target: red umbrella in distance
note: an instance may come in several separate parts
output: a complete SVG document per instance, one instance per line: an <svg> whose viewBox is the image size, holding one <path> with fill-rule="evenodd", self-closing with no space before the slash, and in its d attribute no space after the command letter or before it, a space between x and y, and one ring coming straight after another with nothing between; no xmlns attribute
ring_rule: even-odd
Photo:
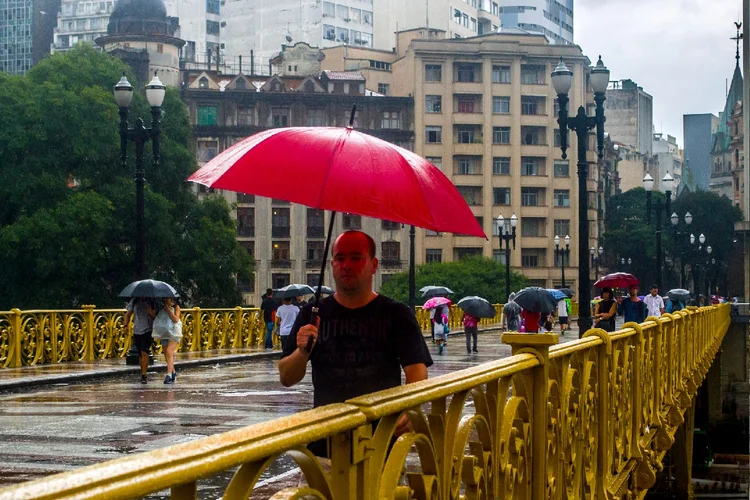
<svg viewBox="0 0 750 500"><path fill-rule="evenodd" d="M637 285L641 282L631 274L622 272L616 272L604 276L595 282L595 287L600 288L608 287L613 288L627 289L632 285Z"/></svg>

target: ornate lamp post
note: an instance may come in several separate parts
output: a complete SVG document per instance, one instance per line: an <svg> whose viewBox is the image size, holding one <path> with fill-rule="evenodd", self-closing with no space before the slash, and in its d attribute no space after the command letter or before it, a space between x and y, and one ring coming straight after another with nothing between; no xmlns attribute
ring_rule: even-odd
<svg viewBox="0 0 750 500"><path fill-rule="evenodd" d="M591 262L592 267L595 267L595 279L598 280L599 268L599 262L603 257L604 249L600 246L598 249L598 257L597 254L597 250L593 247L590 248Z"/></svg>
<svg viewBox="0 0 750 500"><path fill-rule="evenodd" d="M570 238L567 234L564 239L565 246L564 250L560 248L560 237L556 235L554 239L555 249L554 251L555 255L555 261L560 263L562 274L562 287L565 288L566 287L565 276L566 258L569 262L570 248Z"/></svg>
<svg viewBox="0 0 750 500"><path fill-rule="evenodd" d="M579 335L583 335L592 325L590 306L591 295L589 262L584 253L589 243L588 196L587 184L588 172L588 165L586 154L589 130L596 129L598 158L602 160L604 145L604 108L605 94L609 81L609 71L604 65L600 57L595 67L591 70L590 79L596 105L595 117L587 116L584 106L579 106L576 116L570 117L568 113L569 92L572 85L572 72L565 65L561 58L557 67L552 73L551 77L554 89L558 96L559 109L558 120L560 127L560 146L563 159L567 158L568 136L568 128L577 133L577 151L579 223L579 329Z"/></svg>
<svg viewBox="0 0 750 500"><path fill-rule="evenodd" d="M655 233L656 237L657 280L657 285L661 290L662 284L662 268L663 264L662 241L662 224L663 216L661 200L657 198L654 209L656 220L656 229ZM643 179L643 186L646 191L647 197L647 205L646 212L647 222L650 226L651 220L652 201L651 203L652 192L654 185L654 180L648 173ZM674 180L668 172L661 181L665 190L666 204L666 213L670 213L671 194L673 186Z"/></svg>
<svg viewBox="0 0 750 500"><path fill-rule="evenodd" d="M670 218L673 227L675 247L679 246L680 264L679 268L680 276L680 287L684 288L683 284L685 280L684 274L684 270L686 249L686 245L683 244L682 238L683 234L687 236L687 230L683 233L678 229L679 217L677 213L673 212ZM692 222L693 218L689 211L685 213L684 221L688 229ZM675 258L678 254L677 247L673 253Z"/></svg>
<svg viewBox="0 0 750 500"><path fill-rule="evenodd" d="M696 241L694 234L690 235L691 250L693 245L698 244L697 248L693 251L695 256L694 262L693 285L693 291L697 301L699 298L701 288L700 281L700 265L701 253L706 240L705 235L701 233Z"/></svg>
<svg viewBox="0 0 750 500"><path fill-rule="evenodd" d="M621 259L621 264L623 267L625 269L629 271L631 270L632 263L632 259L630 258L625 259L623 256ZM628 267L626 268L624 267L626 264L626 262Z"/></svg>
<svg viewBox="0 0 750 500"><path fill-rule="evenodd" d="M503 248L503 242L505 242L505 256L506 278L506 301L510 294L510 244L512 240L514 250L516 246L516 228L518 223L518 219L514 213L508 221L501 214L496 220L496 226L498 230L499 242L499 247L501 251Z"/></svg>
<svg viewBox="0 0 750 500"><path fill-rule="evenodd" d="M122 79L114 86L115 100L119 108L121 148L121 165L122 169L127 169L127 145L129 140L135 143L135 149L136 219L135 256L135 279L145 279L147 275L145 256L146 241L145 236L144 195L145 179L145 172L143 162L143 151L145 143L149 140L153 140L153 167L158 169L160 156L159 147L161 107L165 96L166 88L155 74L153 78L145 88L147 101L151 107L152 121L151 128L145 128L141 117L136 120L134 128L129 128L128 120L129 108L133 95L133 87L123 73ZM126 357L126 365L137 365L139 361L139 353L136 346L132 346Z"/></svg>

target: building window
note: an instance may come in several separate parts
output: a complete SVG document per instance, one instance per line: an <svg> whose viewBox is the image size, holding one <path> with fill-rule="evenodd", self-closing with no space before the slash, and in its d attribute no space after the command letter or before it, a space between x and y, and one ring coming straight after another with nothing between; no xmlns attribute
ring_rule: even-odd
<svg viewBox="0 0 750 500"><path fill-rule="evenodd" d="M540 267L543 263L544 253L544 249L521 249L522 265L524 267Z"/></svg>
<svg viewBox="0 0 750 500"><path fill-rule="evenodd" d="M570 205L569 190L554 190L554 207L569 207Z"/></svg>
<svg viewBox="0 0 750 500"><path fill-rule="evenodd" d="M475 100L474 96L464 95L456 96L456 113L475 113ZM480 105L476 107L481 107Z"/></svg>
<svg viewBox="0 0 750 500"><path fill-rule="evenodd" d="M545 218L538 218L522 217L521 222L521 235L524 237L540 237L545 236L544 231L544 226Z"/></svg>
<svg viewBox="0 0 750 500"><path fill-rule="evenodd" d="M272 126L276 128L281 127L287 127L289 123L289 110L285 108L272 108Z"/></svg>
<svg viewBox="0 0 750 500"><path fill-rule="evenodd" d="M438 126L425 126L426 140L427 143L442 143L442 127Z"/></svg>
<svg viewBox="0 0 750 500"><path fill-rule="evenodd" d="M436 167L442 170L442 157L429 157L429 156L425 158Z"/></svg>
<svg viewBox="0 0 750 500"><path fill-rule="evenodd" d="M218 141L212 140L199 140L197 143L197 162L207 162L214 158L218 153Z"/></svg>
<svg viewBox="0 0 750 500"><path fill-rule="evenodd" d="M442 95L425 95L425 113L442 113Z"/></svg>
<svg viewBox="0 0 750 500"><path fill-rule="evenodd" d="M198 106L197 111L197 125L217 125L218 121L218 110L217 106Z"/></svg>
<svg viewBox="0 0 750 500"><path fill-rule="evenodd" d="M349 42L349 30L345 28L336 27L336 41L347 43Z"/></svg>
<svg viewBox="0 0 750 500"><path fill-rule="evenodd" d="M386 96L390 95L390 85L385 83L378 83L378 88L377 92L382 95Z"/></svg>
<svg viewBox="0 0 750 500"><path fill-rule="evenodd" d="M290 261L290 241L272 241L272 261Z"/></svg>
<svg viewBox="0 0 750 500"><path fill-rule="evenodd" d="M460 82L466 82L470 83L477 82L481 82L481 78L478 70L480 66L476 64L456 63L455 66L455 81Z"/></svg>
<svg viewBox="0 0 750 500"><path fill-rule="evenodd" d="M400 261L400 242L394 241L385 241L381 243L381 261L385 262L392 261Z"/></svg>
<svg viewBox="0 0 750 500"><path fill-rule="evenodd" d="M522 206L544 206L544 188L522 187L521 192L522 200Z"/></svg>
<svg viewBox="0 0 750 500"><path fill-rule="evenodd" d="M213 35L218 36L220 33L220 23L216 21L206 20L206 34L209 35Z"/></svg>
<svg viewBox="0 0 750 500"><path fill-rule="evenodd" d="M442 65L438 64L425 64L425 82L441 82L442 78Z"/></svg>
<svg viewBox="0 0 750 500"><path fill-rule="evenodd" d="M425 260L426 264L438 263L442 263L442 249L426 249Z"/></svg>
<svg viewBox="0 0 750 500"><path fill-rule="evenodd" d="M511 83L511 70L510 66L503 66L493 65L492 70L492 83Z"/></svg>
<svg viewBox="0 0 750 500"><path fill-rule="evenodd" d="M381 122L381 129L400 129L400 120L398 111L384 111L383 116Z"/></svg>
<svg viewBox="0 0 750 500"><path fill-rule="evenodd" d="M522 144L527 145L546 145L546 127L530 126L522 126L521 128Z"/></svg>
<svg viewBox="0 0 750 500"><path fill-rule="evenodd" d="M555 129L554 132L554 147L556 147L556 148L561 146L561 140L560 129Z"/></svg>
<svg viewBox="0 0 750 500"><path fill-rule="evenodd" d="M324 258L324 241L307 241L306 251L307 249L306 258L307 262L311 265L305 267L311 267L316 266L320 264Z"/></svg>
<svg viewBox="0 0 750 500"><path fill-rule="evenodd" d="M493 113L498 114L505 114L510 113L510 97L506 96L493 96L492 100L493 106Z"/></svg>
<svg viewBox="0 0 750 500"><path fill-rule="evenodd" d="M220 14L220 0L206 0L206 11L207 13L216 14Z"/></svg>
<svg viewBox="0 0 750 500"><path fill-rule="evenodd" d="M343 228L347 230L361 230L361 216L359 215L345 213L342 218Z"/></svg>
<svg viewBox="0 0 750 500"><path fill-rule="evenodd" d="M307 273L306 276L306 284L314 289L319 285L320 279L319 273Z"/></svg>
<svg viewBox="0 0 750 500"><path fill-rule="evenodd" d="M401 225L400 223L384 219L381 223L381 226L383 230L397 230L399 229Z"/></svg>
<svg viewBox="0 0 750 500"><path fill-rule="evenodd" d="M522 157L521 164L521 176L542 176L546 175L545 162L545 157Z"/></svg>
<svg viewBox="0 0 750 500"><path fill-rule="evenodd" d="M521 107L522 115L540 115L544 114L544 97L528 96L521 96Z"/></svg>
<svg viewBox="0 0 750 500"><path fill-rule="evenodd" d="M255 248L255 242L253 241L238 241L239 246L245 250L249 256L254 258L255 254L254 250Z"/></svg>
<svg viewBox="0 0 750 500"><path fill-rule="evenodd" d="M373 23L373 15L371 11L367 11L363 10L362 13L362 22L367 25L372 25Z"/></svg>
<svg viewBox="0 0 750 500"><path fill-rule="evenodd" d="M510 175L510 157L493 157L493 175Z"/></svg>
<svg viewBox="0 0 750 500"><path fill-rule="evenodd" d="M481 139L477 136L476 131L476 127L472 125L460 125L456 127L456 139L457 143L466 144L481 143Z"/></svg>
<svg viewBox="0 0 750 500"><path fill-rule="evenodd" d="M503 265L506 265L506 251L501 249L493 249L493 260Z"/></svg>
<svg viewBox="0 0 750 500"><path fill-rule="evenodd" d="M493 187L493 205L510 205L511 201L511 188L507 187Z"/></svg>
<svg viewBox="0 0 750 500"><path fill-rule="evenodd" d="M337 4L336 9L336 17L345 21L349 21L350 20L349 15L349 10L348 6Z"/></svg>
<svg viewBox="0 0 750 500"><path fill-rule="evenodd" d="M510 127L493 127L493 144L510 144L510 139L511 131Z"/></svg>
<svg viewBox="0 0 750 500"><path fill-rule="evenodd" d="M357 23L361 23L361 9L351 8L350 11L350 18L352 22Z"/></svg>
<svg viewBox="0 0 750 500"><path fill-rule="evenodd" d="M482 190L482 186L456 186L457 190L462 196L468 205L473 206L481 206L483 203Z"/></svg>
<svg viewBox="0 0 750 500"><path fill-rule="evenodd" d="M325 236L324 229L324 215L323 210L307 208L307 238L321 238Z"/></svg>
<svg viewBox="0 0 750 500"><path fill-rule="evenodd" d="M243 126L247 126L254 125L254 109L251 107L237 107L237 125Z"/></svg>
<svg viewBox="0 0 750 500"><path fill-rule="evenodd" d="M272 273L271 278L272 288L277 289L282 288L290 284L290 273Z"/></svg>
<svg viewBox="0 0 750 500"><path fill-rule="evenodd" d="M237 193L236 199L237 203L244 204L251 204L255 202L255 196L250 194L242 193Z"/></svg>
<svg viewBox="0 0 750 500"><path fill-rule="evenodd" d="M554 234L562 237L570 234L570 220L566 219L554 219Z"/></svg>
<svg viewBox="0 0 750 500"><path fill-rule="evenodd" d="M306 115L306 120L307 126L327 126L327 117L324 109L308 109Z"/></svg>
<svg viewBox="0 0 750 500"><path fill-rule="evenodd" d="M255 212L253 207L237 207L237 235L243 237L255 237L255 218L254 220Z"/></svg>
<svg viewBox="0 0 750 500"><path fill-rule="evenodd" d="M482 172L481 157L471 156L456 156L454 159L454 175L481 175Z"/></svg>
<svg viewBox="0 0 750 500"><path fill-rule="evenodd" d="M272 237L290 237L290 208L272 208Z"/></svg>
<svg viewBox="0 0 750 500"><path fill-rule="evenodd" d="M546 65L521 65L521 84L531 84L542 85L546 84Z"/></svg>
<svg viewBox="0 0 750 500"><path fill-rule="evenodd" d="M335 30L336 32L335 26L329 25L323 25L323 36L324 40L335 41Z"/></svg>
<svg viewBox="0 0 750 500"><path fill-rule="evenodd" d="M569 172L569 160L554 160L554 177L566 177L564 178L570 177Z"/></svg>

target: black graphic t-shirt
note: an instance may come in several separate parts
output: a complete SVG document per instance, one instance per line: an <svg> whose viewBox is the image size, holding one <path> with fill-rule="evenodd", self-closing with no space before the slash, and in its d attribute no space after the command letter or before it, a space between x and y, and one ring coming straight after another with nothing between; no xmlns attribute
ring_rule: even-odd
<svg viewBox="0 0 750 500"><path fill-rule="evenodd" d="M320 323L317 340L310 356L314 389L314 407L340 402L369 393L399 386L401 382L401 367L422 363L429 367L433 362L414 315L407 306L384 296L380 295L362 308L350 309L339 304L332 296L321 301L319 311ZM282 358L290 355L297 349L296 336L301 326L309 323L313 304L307 304L298 315L285 346Z"/></svg>

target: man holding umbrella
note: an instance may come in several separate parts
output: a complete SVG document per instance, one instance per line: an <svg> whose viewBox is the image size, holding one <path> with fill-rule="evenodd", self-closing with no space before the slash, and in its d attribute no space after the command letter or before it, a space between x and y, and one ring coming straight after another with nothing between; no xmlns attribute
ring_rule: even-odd
<svg viewBox="0 0 750 500"><path fill-rule="evenodd" d="M130 323L131 317L134 317L133 332L133 342L139 353L139 363L141 371L141 384L147 384L147 371L149 364L149 357L152 341L152 337L153 321L157 313L154 303L151 299L141 297L131 298L126 307L126 313L124 319L124 325L127 327Z"/></svg>
<svg viewBox="0 0 750 500"><path fill-rule="evenodd" d="M298 384L305 376L308 360L311 364L315 407L345 401L350 398L401 385L401 368L408 384L428 378L427 367L433 363L414 314L407 306L372 291L373 277L377 270L378 261L375 257L375 244L371 237L360 231L346 231L337 238L333 247L332 269L336 288L335 294L321 301L315 325L309 325L314 304L309 304L302 309L292 329L279 363L280 382L287 387ZM327 456L326 442L317 442L310 445L311 451L319 456ZM398 422L397 435L407 431L410 426L405 416ZM312 339L312 349L308 352L308 339Z"/></svg>

